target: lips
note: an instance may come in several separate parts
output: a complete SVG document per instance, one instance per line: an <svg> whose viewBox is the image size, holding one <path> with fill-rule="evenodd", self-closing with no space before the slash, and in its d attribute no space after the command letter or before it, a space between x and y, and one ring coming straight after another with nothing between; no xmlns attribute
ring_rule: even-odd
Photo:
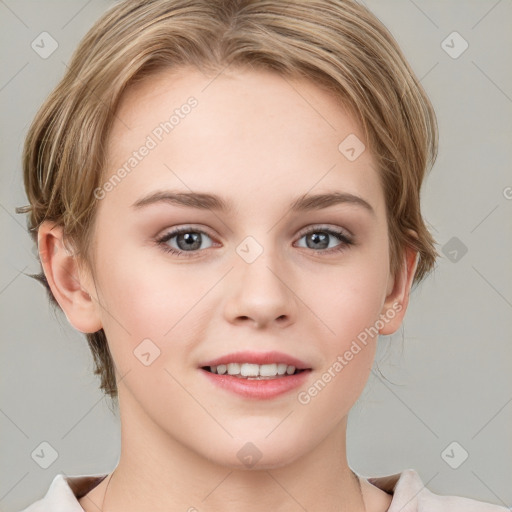
<svg viewBox="0 0 512 512"><path fill-rule="evenodd" d="M293 356L277 351L264 352L244 351L236 352L224 355L218 358L203 362L199 366L200 368L232 363L240 363L238 364L249 363L261 365L276 363L284 363L289 366L293 366L298 370L303 370L312 369L309 364Z"/></svg>

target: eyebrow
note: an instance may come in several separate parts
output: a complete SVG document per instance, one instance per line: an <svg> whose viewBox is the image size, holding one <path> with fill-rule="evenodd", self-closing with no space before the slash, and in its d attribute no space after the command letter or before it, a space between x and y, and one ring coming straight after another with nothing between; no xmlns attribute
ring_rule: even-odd
<svg viewBox="0 0 512 512"><path fill-rule="evenodd" d="M136 209L140 209L149 205L162 202L179 206L189 207L206 210L216 210L227 214L233 212L234 208L233 204L214 194L193 192L164 191L160 191L152 192L133 203L132 208ZM368 201L351 193L339 192L332 192L323 194L309 195L305 194L296 199L289 207L291 211L296 212L316 210L324 209L337 204L349 204L361 207L375 216L375 211Z"/></svg>

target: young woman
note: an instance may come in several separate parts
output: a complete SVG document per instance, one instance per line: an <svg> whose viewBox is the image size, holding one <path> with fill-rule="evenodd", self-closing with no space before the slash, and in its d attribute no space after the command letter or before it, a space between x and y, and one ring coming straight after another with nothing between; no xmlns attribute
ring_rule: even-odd
<svg viewBox="0 0 512 512"><path fill-rule="evenodd" d="M350 0L326 1L132 0L119 3L97 22L81 43L63 80L42 107L29 131L24 154L24 172L31 234L38 245L43 271L39 277L73 327L87 335L104 392L119 401L122 447L118 466L109 475L56 476L46 496L25 511L257 511L498 511L507 509L465 498L436 496L426 489L414 469L381 478L363 478L348 467L346 444L347 417L369 378L379 334L395 333L404 318L412 285L422 280L433 267L437 253L421 215L420 191L424 176L435 160L437 145L436 119L430 102L390 33L367 9Z"/></svg>

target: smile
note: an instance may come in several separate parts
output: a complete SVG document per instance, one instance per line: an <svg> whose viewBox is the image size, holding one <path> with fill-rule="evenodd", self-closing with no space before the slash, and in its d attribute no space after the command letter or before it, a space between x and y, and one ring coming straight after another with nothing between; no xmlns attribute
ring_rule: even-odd
<svg viewBox="0 0 512 512"><path fill-rule="evenodd" d="M250 363L229 363L215 366L203 367L206 371L221 375L227 374L241 378L254 379L266 379L279 377L287 375L292 375L305 370L295 369L295 366L284 363L274 363L261 365Z"/></svg>

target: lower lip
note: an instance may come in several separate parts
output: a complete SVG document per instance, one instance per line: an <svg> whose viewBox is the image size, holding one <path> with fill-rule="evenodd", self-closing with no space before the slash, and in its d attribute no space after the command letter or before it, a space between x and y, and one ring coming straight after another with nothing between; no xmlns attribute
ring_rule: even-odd
<svg viewBox="0 0 512 512"><path fill-rule="evenodd" d="M304 383L311 371L312 370L305 370L299 373L273 379L258 380L256 379L251 380L232 376L225 374L222 375L209 372L200 368L200 371L213 383L223 388L247 398L266 399L272 398L288 392L298 387Z"/></svg>

